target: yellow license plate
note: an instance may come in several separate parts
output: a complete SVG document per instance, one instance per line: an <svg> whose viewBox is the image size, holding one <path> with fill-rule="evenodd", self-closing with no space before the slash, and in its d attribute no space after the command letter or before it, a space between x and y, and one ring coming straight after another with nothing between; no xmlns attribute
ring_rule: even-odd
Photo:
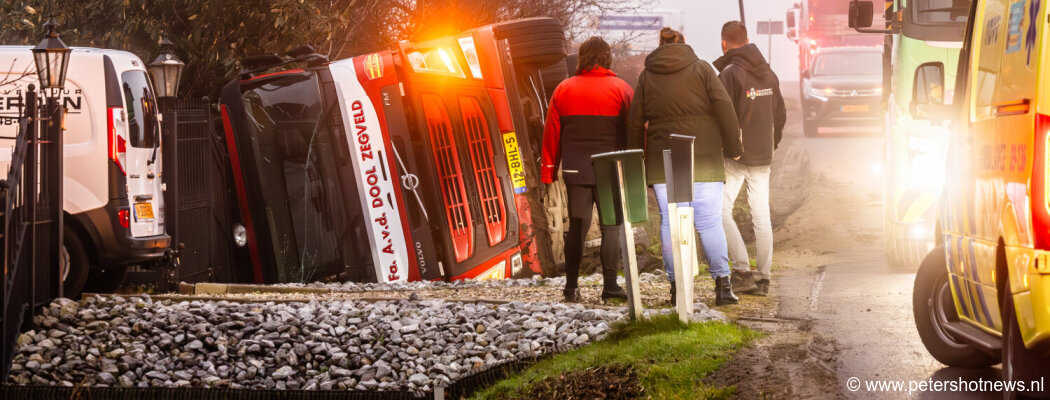
<svg viewBox="0 0 1050 400"><path fill-rule="evenodd" d="M154 219L154 215L151 203L144 202L142 203L136 203L135 208L136 220L150 220Z"/></svg>
<svg viewBox="0 0 1050 400"><path fill-rule="evenodd" d="M516 136L515 132L508 132L503 134L503 141L511 179L515 193L520 194L525 193L526 189L526 185L525 174Z"/></svg>
<svg viewBox="0 0 1050 400"><path fill-rule="evenodd" d="M866 112L870 110L870 105L845 105L841 107L842 112Z"/></svg>

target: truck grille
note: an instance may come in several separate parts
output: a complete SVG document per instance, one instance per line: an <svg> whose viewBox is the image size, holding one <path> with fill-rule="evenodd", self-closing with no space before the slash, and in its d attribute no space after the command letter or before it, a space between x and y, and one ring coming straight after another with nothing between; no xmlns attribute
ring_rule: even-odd
<svg viewBox="0 0 1050 400"><path fill-rule="evenodd" d="M445 107L438 96L423 94L421 98L437 174L447 217L447 221L457 262L463 261L470 257L473 251L474 232L459 156L454 139L452 125Z"/></svg>
<svg viewBox="0 0 1050 400"><path fill-rule="evenodd" d="M487 121L477 101L470 98L461 98L460 101L470 158L474 173L488 240L490 246L494 246L504 240L506 229L506 222L502 187L494 166L492 141Z"/></svg>

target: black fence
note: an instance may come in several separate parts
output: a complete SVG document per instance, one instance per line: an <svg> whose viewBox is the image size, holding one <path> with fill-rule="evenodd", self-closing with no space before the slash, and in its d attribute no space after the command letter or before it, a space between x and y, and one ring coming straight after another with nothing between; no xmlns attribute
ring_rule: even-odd
<svg viewBox="0 0 1050 400"><path fill-rule="evenodd" d="M166 100L160 103L164 121L164 175L167 189L165 195L167 232L171 235L173 246L180 249L177 261L167 276L168 283L189 282L237 282L239 278L235 262L236 250L232 236L234 218L228 158L209 98Z"/></svg>
<svg viewBox="0 0 1050 400"><path fill-rule="evenodd" d="M3 265L3 281L0 285L0 296L2 300L2 341L0 345L0 378L6 381L18 333L31 323L35 310L62 295L62 227L62 110L51 98L45 106L45 118L41 117L38 94L30 84L19 117L4 117L4 121L18 121L17 136L0 138L5 144L13 143L10 164L6 176L0 183L0 207L3 230L0 239L0 259Z"/></svg>

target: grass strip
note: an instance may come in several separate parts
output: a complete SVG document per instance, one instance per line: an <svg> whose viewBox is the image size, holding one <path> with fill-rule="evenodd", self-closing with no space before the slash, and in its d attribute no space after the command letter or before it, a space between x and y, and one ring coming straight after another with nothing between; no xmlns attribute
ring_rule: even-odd
<svg viewBox="0 0 1050 400"><path fill-rule="evenodd" d="M473 399L529 399L531 394L543 391L538 385L546 385L562 376L594 368L629 368L636 372L645 398L666 399L718 399L731 397L735 387L718 388L703 384L703 377L721 367L735 351L760 335L758 332L733 324L718 322L683 324L673 315L660 315L646 321L616 324L606 339L581 348L551 357L475 393ZM573 398L572 393L565 393L565 398Z"/></svg>

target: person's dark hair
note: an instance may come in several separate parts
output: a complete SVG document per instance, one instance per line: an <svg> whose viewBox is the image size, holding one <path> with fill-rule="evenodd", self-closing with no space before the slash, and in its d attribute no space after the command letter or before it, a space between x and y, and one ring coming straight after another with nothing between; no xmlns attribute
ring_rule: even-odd
<svg viewBox="0 0 1050 400"><path fill-rule="evenodd" d="M723 25L721 32L721 37L727 44L734 45L744 45L748 43L747 28L741 21L729 21Z"/></svg>
<svg viewBox="0 0 1050 400"><path fill-rule="evenodd" d="M664 27L660 32L659 44L660 46L668 44L679 43L685 43L684 35L683 34L668 27Z"/></svg>
<svg viewBox="0 0 1050 400"><path fill-rule="evenodd" d="M612 60L611 49L610 45L601 38L597 36L593 36L581 44L578 53L578 61L576 71L577 76L585 71L592 69L599 66L607 69L611 67Z"/></svg>

